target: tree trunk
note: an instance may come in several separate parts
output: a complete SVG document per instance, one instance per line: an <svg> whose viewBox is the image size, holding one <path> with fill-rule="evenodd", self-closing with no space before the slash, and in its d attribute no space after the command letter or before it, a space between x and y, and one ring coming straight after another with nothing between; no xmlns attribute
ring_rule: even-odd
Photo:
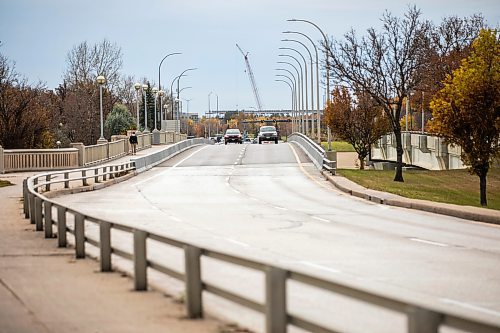
<svg viewBox="0 0 500 333"><path fill-rule="evenodd" d="M481 206L487 206L487 196L486 192L487 178L486 179L487 172L481 172L480 176L479 174L480 182L480 202Z"/></svg>
<svg viewBox="0 0 500 333"><path fill-rule="evenodd" d="M397 161L396 172L395 176L394 181L403 182L404 182L402 170L402 166L403 164L402 160L403 152L401 134L401 130L399 129L395 129L394 132L396 139L397 148L396 146L397 156Z"/></svg>
<svg viewBox="0 0 500 333"><path fill-rule="evenodd" d="M360 166L360 170L364 170L365 168L364 157L359 157Z"/></svg>

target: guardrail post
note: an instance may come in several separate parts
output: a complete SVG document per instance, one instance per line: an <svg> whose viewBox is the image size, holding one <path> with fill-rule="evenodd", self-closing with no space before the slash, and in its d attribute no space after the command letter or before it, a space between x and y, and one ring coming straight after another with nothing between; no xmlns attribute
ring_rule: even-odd
<svg viewBox="0 0 500 333"><path fill-rule="evenodd" d="M99 183L98 168L94 169L94 175L95 175L94 179L95 183Z"/></svg>
<svg viewBox="0 0 500 333"><path fill-rule="evenodd" d="M69 188L69 172L65 172L64 174L64 178L66 181L64 183L64 188Z"/></svg>
<svg viewBox="0 0 500 333"><path fill-rule="evenodd" d="M147 290L147 261L146 244L147 232L140 230L134 230L134 251L133 255L134 267L134 289L137 291L142 291Z"/></svg>
<svg viewBox="0 0 500 333"><path fill-rule="evenodd" d="M67 245L66 232L66 208L62 206L58 206L57 211L58 211L57 220L57 229L58 243L58 247L66 247Z"/></svg>
<svg viewBox="0 0 500 333"><path fill-rule="evenodd" d="M417 307L412 307L407 311L408 317L408 333L439 333L439 328L442 318L440 314L429 310Z"/></svg>
<svg viewBox="0 0 500 333"><path fill-rule="evenodd" d="M112 252L111 247L111 224L107 222L101 221L99 225L100 233L100 264L102 272L108 272L112 270L111 265L111 256Z"/></svg>
<svg viewBox="0 0 500 333"><path fill-rule="evenodd" d="M45 189L46 191L50 191L50 183L49 183L51 179L51 175L46 175L45 179L46 181Z"/></svg>
<svg viewBox="0 0 500 333"><path fill-rule="evenodd" d="M36 220L36 216L35 201L35 195L30 193L29 194L29 199L28 197L29 203L30 219L30 223L33 224L35 224Z"/></svg>
<svg viewBox="0 0 500 333"><path fill-rule="evenodd" d="M88 184L86 176L86 170L82 170L82 180L83 186L88 186Z"/></svg>
<svg viewBox="0 0 500 333"><path fill-rule="evenodd" d="M52 203L48 202L49 201L44 201L44 218L45 226L44 224L45 234L45 238L52 238L53 236L52 223Z"/></svg>
<svg viewBox="0 0 500 333"><path fill-rule="evenodd" d="M27 178L23 180L23 208L25 216L25 218L29 218L29 198L27 182Z"/></svg>
<svg viewBox="0 0 500 333"><path fill-rule="evenodd" d="M105 165L103 168L103 181L106 181L107 177L106 172L107 172L107 168Z"/></svg>
<svg viewBox="0 0 500 333"><path fill-rule="evenodd" d="M109 173L110 171L109 176L110 181L112 179L114 179L114 175L113 171L114 173L114 168L113 166L109 166Z"/></svg>
<svg viewBox="0 0 500 333"><path fill-rule="evenodd" d="M36 196L34 202L35 200L35 222L36 226L35 230L37 231L41 231L43 230L42 211L42 199Z"/></svg>
<svg viewBox="0 0 500 333"><path fill-rule="evenodd" d="M287 327L286 293L286 284L287 272L282 269L271 266L267 268L266 275L266 333L286 333Z"/></svg>
<svg viewBox="0 0 500 333"><path fill-rule="evenodd" d="M75 213L75 229L74 227L75 235L75 242L76 258L79 259L85 258L85 229L84 224L85 220L85 216L81 214L77 213Z"/></svg>
<svg viewBox="0 0 500 333"><path fill-rule="evenodd" d="M200 318L203 316L202 303L202 291L201 272L200 259L201 251L199 248L189 245L184 245L185 259L185 269L186 309L188 318Z"/></svg>

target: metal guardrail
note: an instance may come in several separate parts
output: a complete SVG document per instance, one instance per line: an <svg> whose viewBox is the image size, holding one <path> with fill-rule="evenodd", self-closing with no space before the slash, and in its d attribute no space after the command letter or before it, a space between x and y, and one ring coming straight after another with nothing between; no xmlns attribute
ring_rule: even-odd
<svg viewBox="0 0 500 333"><path fill-rule="evenodd" d="M64 183L66 188L73 182L81 182L85 186L90 178L98 183L109 177L120 177L135 169L134 162L104 168L98 167L66 172L53 172L37 175L24 180L24 213L36 227L37 231L45 230L45 238L53 238L55 224L59 247L67 247L67 233L74 235L74 245L76 258L86 258L86 243L96 246L99 250L100 268L103 272L112 271L112 254L133 261L134 290L147 290L148 286L147 268L150 268L184 282L185 286L186 311L189 318L202 318L202 290L211 293L266 315L266 333L283 333L287 331L287 326L292 325L313 332L332 333L337 331L287 311L287 282L292 280L330 292L405 314L408 319L407 332L438 332L441 326L480 333L499 332L500 325L492 321L479 320L470 315L443 309L430 305L417 304L400 297L388 296L380 292L367 290L350 285L320 278L297 271L283 268L261 261L253 260L174 239L119 223L88 215L49 199L46 194L53 189L52 184ZM200 263L202 257L207 257L263 272L265 276L265 303L260 303L202 280L202 267ZM184 253L184 273L148 259L146 248L149 239L182 249ZM117 230L133 235L133 252L127 252L112 244L112 233ZM99 231L99 240L92 239L86 231L86 223L97 224ZM74 221L73 228L68 227L67 220L68 214L73 216Z"/></svg>
<svg viewBox="0 0 500 333"><path fill-rule="evenodd" d="M322 147L305 135L297 132L292 134L288 137L288 141L296 143L309 157L319 170L323 169L335 175L336 171L336 161L331 160L326 157L326 152Z"/></svg>

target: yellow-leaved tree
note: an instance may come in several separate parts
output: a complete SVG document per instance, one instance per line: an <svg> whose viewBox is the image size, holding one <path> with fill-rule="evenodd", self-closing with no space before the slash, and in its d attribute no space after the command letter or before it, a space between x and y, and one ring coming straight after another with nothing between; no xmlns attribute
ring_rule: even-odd
<svg viewBox="0 0 500 333"><path fill-rule="evenodd" d="M446 78L444 88L435 95L430 106L433 116L430 130L445 138L448 142L458 145L462 148L462 161L469 166L469 171L480 178L480 202L483 207L487 205L486 191L487 175L491 162L500 154L500 43L498 30L488 29L481 31L477 39L473 42L471 54L467 58L462 60L462 65Z"/></svg>

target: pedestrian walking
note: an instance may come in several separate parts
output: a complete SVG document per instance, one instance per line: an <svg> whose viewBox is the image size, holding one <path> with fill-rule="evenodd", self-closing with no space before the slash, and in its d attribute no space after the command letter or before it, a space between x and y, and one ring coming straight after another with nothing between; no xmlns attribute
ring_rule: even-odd
<svg viewBox="0 0 500 333"><path fill-rule="evenodd" d="M132 132L132 134L129 138L129 141L131 145L132 149L132 155L136 155L136 151L138 142L137 136L136 136L135 132Z"/></svg>

